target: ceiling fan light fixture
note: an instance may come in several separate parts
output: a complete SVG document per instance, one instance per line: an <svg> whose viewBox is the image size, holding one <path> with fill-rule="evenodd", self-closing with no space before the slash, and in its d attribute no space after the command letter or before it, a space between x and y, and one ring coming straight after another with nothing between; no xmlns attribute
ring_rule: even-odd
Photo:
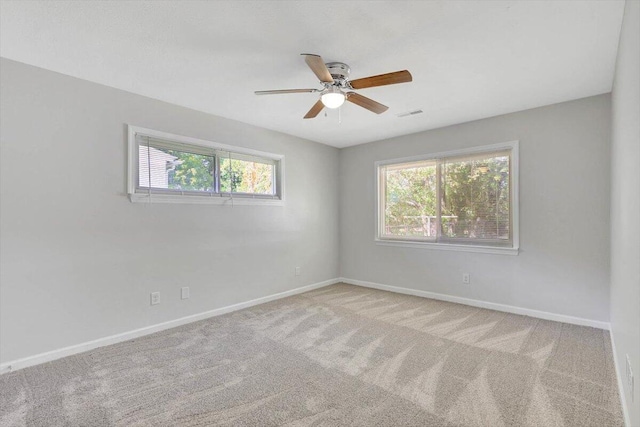
<svg viewBox="0 0 640 427"><path fill-rule="evenodd" d="M310 119L317 117L324 108L335 109L340 107L347 101L377 114L381 114L388 110L388 107L353 91L373 87L384 86L412 81L412 77L409 71L405 70L362 78L354 80L348 79L351 71L347 64L340 62L332 62L326 63L319 55L302 53L306 63L322 85L324 89L287 89L260 91L255 91L256 95L288 94L295 93L315 93L320 92L320 97L303 118ZM416 114L423 111L419 110Z"/></svg>
<svg viewBox="0 0 640 427"><path fill-rule="evenodd" d="M326 108L333 109L338 108L344 104L346 97L344 93L339 89L335 87L331 87L322 93L321 98L322 103Z"/></svg>

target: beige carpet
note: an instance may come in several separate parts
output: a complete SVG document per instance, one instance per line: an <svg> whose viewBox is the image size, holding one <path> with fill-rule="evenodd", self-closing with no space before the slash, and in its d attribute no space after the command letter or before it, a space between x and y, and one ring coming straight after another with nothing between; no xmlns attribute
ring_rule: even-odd
<svg viewBox="0 0 640 427"><path fill-rule="evenodd" d="M0 425L5 426L273 426L277 425L300 426L561 426L598 427L623 426L608 332L454 304L340 284L111 346L0 376Z"/></svg>

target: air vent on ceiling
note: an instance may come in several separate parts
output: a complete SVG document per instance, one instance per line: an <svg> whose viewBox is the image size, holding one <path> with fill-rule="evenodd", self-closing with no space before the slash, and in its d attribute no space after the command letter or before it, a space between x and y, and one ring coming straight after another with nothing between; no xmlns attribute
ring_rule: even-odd
<svg viewBox="0 0 640 427"><path fill-rule="evenodd" d="M423 110L419 109L417 110L415 110L397 114L397 117L405 117L419 114L423 113Z"/></svg>

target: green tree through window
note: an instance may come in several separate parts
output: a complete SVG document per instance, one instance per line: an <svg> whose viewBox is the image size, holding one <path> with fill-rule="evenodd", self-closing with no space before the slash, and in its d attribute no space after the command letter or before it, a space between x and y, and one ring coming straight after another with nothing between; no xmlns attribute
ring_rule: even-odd
<svg viewBox="0 0 640 427"><path fill-rule="evenodd" d="M384 192L381 196L383 220L381 231L382 236L412 239L442 241L449 239L472 241L507 241L511 238L510 155L506 150L501 152L473 154L461 157L437 159L387 165L381 167Z"/></svg>
<svg viewBox="0 0 640 427"><path fill-rule="evenodd" d="M178 189L188 191L213 191L214 182L213 175L213 164L214 158L210 156L189 153L173 150L166 150L167 153L178 158L172 162L167 162L167 169L170 171L169 176L169 189Z"/></svg>

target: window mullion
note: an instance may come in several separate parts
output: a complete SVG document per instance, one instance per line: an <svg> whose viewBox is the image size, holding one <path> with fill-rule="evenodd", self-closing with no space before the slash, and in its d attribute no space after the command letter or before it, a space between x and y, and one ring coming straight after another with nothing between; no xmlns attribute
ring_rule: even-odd
<svg viewBox="0 0 640 427"><path fill-rule="evenodd" d="M219 194L220 192L220 157L217 151L214 154L214 192Z"/></svg>
<svg viewBox="0 0 640 427"><path fill-rule="evenodd" d="M151 172L151 161L149 137L146 137L147 157L148 179L148 192L149 202L151 199L152 177Z"/></svg>
<svg viewBox="0 0 640 427"><path fill-rule="evenodd" d="M436 242L440 242L441 238L442 223L441 214L441 197L442 193L441 186L441 159L436 159L436 216L437 220L436 235Z"/></svg>
<svg viewBox="0 0 640 427"><path fill-rule="evenodd" d="M387 223L386 214L387 205L386 188L386 182L387 176L385 167L381 167L378 171L378 176L377 176L379 191L378 197L379 201L377 209L378 209L378 216L379 220L377 225L378 227L378 235L382 236L386 234L385 232Z"/></svg>

